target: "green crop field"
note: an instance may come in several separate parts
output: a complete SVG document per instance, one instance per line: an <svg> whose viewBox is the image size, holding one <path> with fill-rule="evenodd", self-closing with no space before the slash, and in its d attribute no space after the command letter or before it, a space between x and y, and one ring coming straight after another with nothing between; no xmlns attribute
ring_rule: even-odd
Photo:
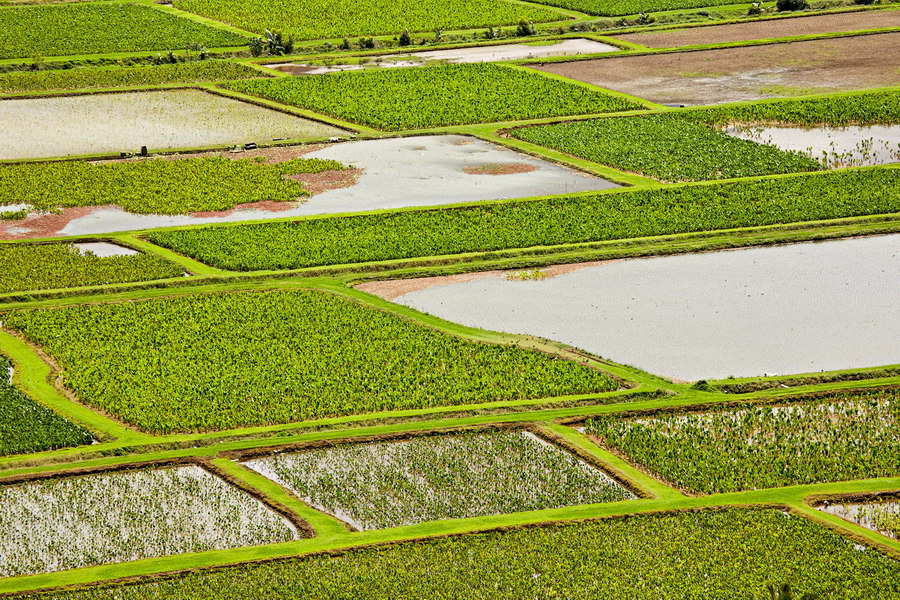
<svg viewBox="0 0 900 600"><path fill-rule="evenodd" d="M464 29L514 24L521 18L536 22L565 20L565 16L538 6L514 3L503 0L400 0L389 3L379 3L372 0L359 0L349 3L332 0L279 0L275 2L263 2L258 0L175 0L176 7L262 34L265 29L278 29L300 40L395 34L408 30L414 32L432 32L436 30Z"/></svg>
<svg viewBox="0 0 900 600"><path fill-rule="evenodd" d="M244 79L265 76L261 72L245 65L230 62L209 60L203 61L145 66L90 68L77 68L61 70L15 72L0 75L0 93L36 92L97 88L111 88L211 81L220 81Z"/></svg>
<svg viewBox="0 0 900 600"><path fill-rule="evenodd" d="M16 329L50 353L64 368L66 384L86 403L141 428L159 433L220 429L368 412L609 391L619 386L606 375L587 367L519 348L470 342L318 290L195 296L5 314L4 325Z"/></svg>
<svg viewBox="0 0 900 600"><path fill-rule="evenodd" d="M624 118L610 118L517 128L510 132L514 137L628 171L667 181L693 181L816 170L823 168L817 157L781 150L773 146L737 138L722 132L723 127L738 124L771 124L804 126L823 125L862 125L900 123L900 92L849 95L814 101L806 100L749 104L731 107Z"/></svg>
<svg viewBox="0 0 900 600"><path fill-rule="evenodd" d="M123 3L74 3L54 5L0 7L0 58L29 58L35 55L56 56L155 50L160 51L185 49L190 43L210 47L245 46L249 41L243 36L145 6Z"/></svg>
<svg viewBox="0 0 900 600"><path fill-rule="evenodd" d="M374 600L401 598L462 599L467 600L545 598L631 600L657 600L661 598L702 598L706 600L728 600L762 598L768 583L790 579L800 591L825 593L843 600L888 599L900 592L900 563L872 551L857 551L852 542L804 519L773 510L730 510L718 512L647 515L568 525L533 527L509 532L480 534L320 557L204 572L130 585L49 594L41 597L56 600L103 600L210 599L267 596L287 599L324 598L370 598Z"/></svg>
<svg viewBox="0 0 900 600"><path fill-rule="evenodd" d="M602 2L598 0L536 0L539 4L543 4L600 16L632 15L639 13L647 13L659 11L670 11L704 7L711 7L734 4L732 0L616 0L612 2Z"/></svg>
<svg viewBox="0 0 900 600"><path fill-rule="evenodd" d="M46 164L25 163L0 166L0 193L12 203L29 205L33 210L55 211L60 209L83 206L117 205L130 212L141 214L183 214L191 212L220 211L232 209L237 204L265 201L286 202L294 201L307 194L302 184L284 176L344 169L344 165L330 160L300 158L274 164L248 159L232 159L214 156L173 160L163 159L97 163L71 161Z"/></svg>
<svg viewBox="0 0 900 600"><path fill-rule="evenodd" d="M344 72L313 76L237 82L226 85L230 89L268 98L284 103L309 109L357 123L388 131L545 117L625 111L643 108L638 103L577 84L545 76L540 73L491 64L463 64ZM508 90L516 90L512 97Z"/></svg>
<svg viewBox="0 0 900 600"><path fill-rule="evenodd" d="M418 438L407 440L338 446L304 451L296 454L279 454L247 463L251 468L275 480L311 503L348 519L359 529L376 529L444 519L527 511L578 504L600 503L633 499L633 495L601 471L558 448L553 447L526 432L492 432Z"/></svg>
<svg viewBox="0 0 900 600"><path fill-rule="evenodd" d="M218 267L235 270L289 269L321 265L348 263L637 237L883 213L900 211L900 169L832 173L727 184L679 187L446 209L174 231L162 231L149 234L149 240Z"/></svg>
<svg viewBox="0 0 900 600"><path fill-rule="evenodd" d="M90 444L93 438L88 432L66 420L48 409L38 404L9 382L9 372L13 365L5 358L0 355L0 456L27 453L79 445Z"/></svg>
<svg viewBox="0 0 900 600"><path fill-rule="evenodd" d="M679 486L695 492L710 493L900 475L900 393L889 391L862 395L842 395L822 401L785 405L719 410L684 415L676 413L630 419L598 419L588 423L587 430L637 463Z"/></svg>
<svg viewBox="0 0 900 600"><path fill-rule="evenodd" d="M73 246L66 244L34 244L22 245L0 244L0 293L29 290L101 285L177 277L183 274L182 268L157 256L142 253L136 255L99 257L91 253L81 253Z"/></svg>

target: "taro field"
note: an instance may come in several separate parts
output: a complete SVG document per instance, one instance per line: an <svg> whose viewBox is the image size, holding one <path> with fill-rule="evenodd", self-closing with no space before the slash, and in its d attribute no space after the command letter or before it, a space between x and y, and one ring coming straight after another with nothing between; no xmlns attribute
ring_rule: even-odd
<svg viewBox="0 0 900 600"><path fill-rule="evenodd" d="M4 0L0 13L0 597L40 600L318 599L900 600L900 80L887 58L900 53L900 10L890 2L790 0L739 5L717 0L484 0L458 1L209 0L72 2L65 0Z"/></svg>

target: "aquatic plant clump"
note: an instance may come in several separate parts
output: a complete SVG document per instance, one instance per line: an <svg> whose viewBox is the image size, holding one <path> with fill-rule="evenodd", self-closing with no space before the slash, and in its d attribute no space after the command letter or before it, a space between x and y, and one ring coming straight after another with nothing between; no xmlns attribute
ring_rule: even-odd
<svg viewBox="0 0 900 600"><path fill-rule="evenodd" d="M774 406L764 405L739 409L720 409L699 413L674 413L635 418L599 418L588 422L585 430L636 463L683 488L702 493L716 493L900 475L900 394L896 390L864 394L841 394L827 400Z"/></svg>
<svg viewBox="0 0 900 600"><path fill-rule="evenodd" d="M768 509L734 509L730 510L639 515L589 522L523 528L511 531L473 534L367 549L352 550L336 556L319 556L202 571L124 586L116 585L50 593L39 598L51 600L230 600L254 597L267 597L291 600L314 598L365 598L371 600L393 600L397 598L426 598L436 600L520 600L524 598L564 598L568 600L658 600L662 598L702 598L706 600L737 600L764 593L768 582L790 581L794 589L847 600L897 597L900 592L900 561L865 547L856 548L854 542L796 515Z"/></svg>
<svg viewBox="0 0 900 600"><path fill-rule="evenodd" d="M640 190L436 210L426 210L186 230L152 232L147 236L151 241L220 268L243 271L295 268L587 242L756 226L896 212L900 210L900 168L850 172L839 172L777 179L663 189Z"/></svg>
<svg viewBox="0 0 900 600"><path fill-rule="evenodd" d="M42 347L62 365L65 383L83 402L148 431L160 433L225 429L243 426L273 424L362 413L611 391L620 387L611 377L587 366L513 346L472 342L329 293L302 290L194 295L113 304L81 305L50 310L16 311L4 315L4 325L17 330Z"/></svg>
<svg viewBox="0 0 900 600"><path fill-rule="evenodd" d="M11 383L12 365L5 357L0 356L0 455L8 455L30 453L92 443L92 437L89 432L65 419L49 409L37 403Z"/></svg>
<svg viewBox="0 0 900 600"><path fill-rule="evenodd" d="M338 72L321 75L235 82L224 86L230 89L260 96L291 105L305 108L357 123L388 131L559 116L625 111L645 108L636 102L575 83L550 77L540 73L496 64L450 64L436 66Z"/></svg>
<svg viewBox="0 0 900 600"><path fill-rule="evenodd" d="M883 500L869 503L835 503L827 502L818 507L822 511L836 515L859 524L894 539L900 539L900 503L896 500Z"/></svg>
<svg viewBox="0 0 900 600"><path fill-rule="evenodd" d="M126 3L72 3L48 5L0 7L0 59L30 57L35 55L52 56L144 51L164 51L184 49L190 44L198 44L209 48L220 47L245 46L249 40L245 36L148 6Z"/></svg>
<svg viewBox="0 0 900 600"><path fill-rule="evenodd" d="M113 284L178 277L184 274L182 268L160 257L144 253L122 256L99 257L92 253L83 253L71 244L0 244L0 293L19 291Z"/></svg>
<svg viewBox="0 0 900 600"><path fill-rule="evenodd" d="M601 471L570 454L539 439L529 432L506 431L422 437L398 441L343 445L274 456L250 461L247 465L288 488L309 503L343 519L359 529L379 529L436 520L461 518L634 499L633 495Z"/></svg>
<svg viewBox="0 0 900 600"><path fill-rule="evenodd" d="M275 164L268 164L249 159L235 159L216 156L195 158L138 160L95 163L76 161L0 165L0 196L6 199L0 202L29 205L34 211L56 211L60 209L83 206L117 205L131 213L172 215L197 212L230 210L239 204L267 201L290 202L308 194L301 183L284 176L346 169L343 164L330 160L298 158Z"/></svg>
<svg viewBox="0 0 900 600"><path fill-rule="evenodd" d="M196 465L164 469L128 471L57 479L0 487L0 577L47 572L175 554L289 541L300 537L295 527L255 499Z"/></svg>

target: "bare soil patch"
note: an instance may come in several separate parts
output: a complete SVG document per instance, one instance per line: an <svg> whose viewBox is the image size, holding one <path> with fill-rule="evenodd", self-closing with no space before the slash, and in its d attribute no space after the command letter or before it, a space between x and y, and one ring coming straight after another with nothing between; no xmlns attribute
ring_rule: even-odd
<svg viewBox="0 0 900 600"><path fill-rule="evenodd" d="M364 171L358 168L344 170L331 170L318 173L307 173L292 175L288 175L287 178L301 182L305 189L309 191L311 195L315 195L332 190L348 188L356 185L359 177Z"/></svg>
<svg viewBox="0 0 900 600"><path fill-rule="evenodd" d="M538 65L537 69L640 97L662 104L699 105L824 92L900 85L900 71L896 57L900 55L900 33L886 33L825 40L818 40L759 46L612 58Z"/></svg>
<svg viewBox="0 0 900 600"><path fill-rule="evenodd" d="M502 175L526 173L538 170L536 165L521 163L484 163L486 164L467 166L462 169L466 174L473 175Z"/></svg>
<svg viewBox="0 0 900 600"><path fill-rule="evenodd" d="M720 25L612 36L616 39L655 48L670 48L693 45L782 38L787 37L894 27L900 27L900 10L884 10L761 20L751 22Z"/></svg>

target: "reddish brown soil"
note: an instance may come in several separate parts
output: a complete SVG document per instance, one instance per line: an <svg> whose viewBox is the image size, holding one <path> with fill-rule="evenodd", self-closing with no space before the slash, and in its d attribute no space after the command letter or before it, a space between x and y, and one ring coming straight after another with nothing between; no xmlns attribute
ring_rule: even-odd
<svg viewBox="0 0 900 600"><path fill-rule="evenodd" d="M900 85L900 71L897 60L900 43L900 33L886 33L842 38L757 46L555 63L537 66L538 69L665 104L698 105L823 92Z"/></svg>
<svg viewBox="0 0 900 600"><path fill-rule="evenodd" d="M71 221L103 208L113 208L109 205L101 206L78 207L63 210L60 214L45 214L30 216L23 220L11 221L0 221L0 240L11 240L47 237L53 236L63 229ZM19 234L9 232L18 228L27 229L27 233Z"/></svg>
<svg viewBox="0 0 900 600"><path fill-rule="evenodd" d="M293 175L288 175L287 178L301 182L305 189L309 191L312 196L327 191L350 187L356 184L360 175L363 173L363 169L353 168L355 169L325 171L320 173L308 173Z"/></svg>
<svg viewBox="0 0 900 600"><path fill-rule="evenodd" d="M654 48L667 48L693 45L782 38L794 36L855 31L880 28L900 27L900 10L882 10L835 14L771 19L735 24L705 26L682 29L611 36L617 39Z"/></svg>
<svg viewBox="0 0 900 600"><path fill-rule="evenodd" d="M464 167L463 170L466 174L475 175L499 175L518 174L532 172L538 170L539 166L522 163L511 163L507 164L495 163L488 163L481 165Z"/></svg>

